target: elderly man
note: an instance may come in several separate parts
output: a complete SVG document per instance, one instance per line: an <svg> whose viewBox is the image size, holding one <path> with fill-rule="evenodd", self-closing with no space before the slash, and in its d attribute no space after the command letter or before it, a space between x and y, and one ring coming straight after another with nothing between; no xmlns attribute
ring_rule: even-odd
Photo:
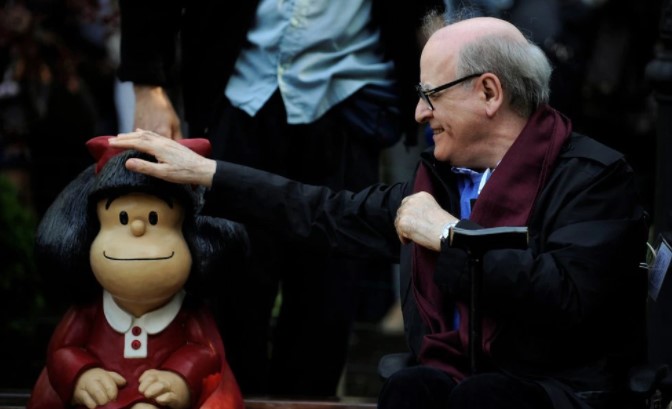
<svg viewBox="0 0 672 409"><path fill-rule="evenodd" d="M198 156L167 139L143 130L113 138L112 146L142 150L157 157L159 164L132 159L126 164L129 169L172 181L209 186L208 211L242 222L262 224L288 240L302 240L318 248L352 255L400 260L402 272L401 292L408 345L419 364L393 374L380 392L380 408L592 408L620 398L627 368L640 358L645 277L637 270L646 242L646 224L636 196L632 170L619 153L571 130L571 121L547 105L551 68L542 51L508 22L492 18L472 18L436 30L426 44L420 62L421 74L416 119L432 128L435 147L422 155L412 182L372 186L359 192L335 192L323 187L304 185L267 173ZM468 304L471 279L465 251L451 247L450 233L455 225L472 229L501 226L527 226L530 244L524 249L500 249L486 252L482 260L482 360L479 372L473 374L468 365Z"/></svg>

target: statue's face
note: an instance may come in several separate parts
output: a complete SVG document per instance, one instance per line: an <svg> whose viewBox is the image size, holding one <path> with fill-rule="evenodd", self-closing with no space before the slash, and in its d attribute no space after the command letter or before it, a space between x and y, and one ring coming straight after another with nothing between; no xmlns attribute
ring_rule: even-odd
<svg viewBox="0 0 672 409"><path fill-rule="evenodd" d="M90 263L97 280L114 298L120 306L137 313L144 313L161 306L182 288L188 277L192 261L190 251L182 233L183 209L178 203L173 203L171 207L166 201L151 195L139 193L132 193L116 198L110 202L106 199L99 201L97 205L97 213L100 223L100 230L93 242L90 251Z"/></svg>

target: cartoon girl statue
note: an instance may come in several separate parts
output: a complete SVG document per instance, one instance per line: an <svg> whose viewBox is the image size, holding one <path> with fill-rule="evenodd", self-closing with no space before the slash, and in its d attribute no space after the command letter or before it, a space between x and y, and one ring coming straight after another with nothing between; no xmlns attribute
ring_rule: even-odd
<svg viewBox="0 0 672 409"><path fill-rule="evenodd" d="M203 191L196 187L173 184L126 170L124 164L129 157L148 157L142 153L109 148L106 137L97 137L86 143L97 162L81 174L65 188L46 213L38 229L36 249L42 263L50 269L49 273L72 277L75 301L55 330L49 344L45 368L37 379L27 409L52 409L76 407L119 409L169 408L174 409L199 408L243 409L244 405L238 386L225 359L224 348L214 321L205 305L191 290L197 291L199 280L223 257L245 249L245 236L240 226L228 221L199 215ZM184 144L203 155L209 154L209 142L204 139L184 139Z"/></svg>

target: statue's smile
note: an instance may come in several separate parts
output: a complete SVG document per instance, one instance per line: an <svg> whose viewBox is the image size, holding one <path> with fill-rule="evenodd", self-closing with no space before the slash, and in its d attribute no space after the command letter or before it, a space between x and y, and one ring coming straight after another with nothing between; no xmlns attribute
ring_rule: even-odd
<svg viewBox="0 0 672 409"><path fill-rule="evenodd" d="M164 257L150 258L117 258L108 256L105 252L104 250L103 253L104 257L111 260L120 261L139 261L160 260L165 260L169 259L173 257L175 253L174 251L168 256Z"/></svg>

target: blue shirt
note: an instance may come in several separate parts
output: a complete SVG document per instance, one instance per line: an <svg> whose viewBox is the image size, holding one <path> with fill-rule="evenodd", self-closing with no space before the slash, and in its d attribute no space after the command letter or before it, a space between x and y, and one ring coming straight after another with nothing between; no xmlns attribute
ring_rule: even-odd
<svg viewBox="0 0 672 409"><path fill-rule="evenodd" d="M480 173L467 168L453 167L451 169L457 176L457 180L460 197L460 219L469 219L471 213L473 201L477 198L492 173L492 169L486 169L484 172ZM453 328L459 328L460 318L459 311L455 308L453 319Z"/></svg>
<svg viewBox="0 0 672 409"><path fill-rule="evenodd" d="M253 116L279 87L287 113L287 122L292 124L309 123L317 119L333 106L368 84L391 85L393 65L392 61L384 61L380 47L380 31L371 27L371 0L261 0L257 10L254 24L247 36L248 43L239 56L225 92L232 104Z"/></svg>
<svg viewBox="0 0 672 409"><path fill-rule="evenodd" d="M480 173L467 168L452 167L451 170L457 174L457 181L460 194L460 219L469 219L470 217L473 202L478 196L492 173L492 169L486 169L484 172Z"/></svg>

